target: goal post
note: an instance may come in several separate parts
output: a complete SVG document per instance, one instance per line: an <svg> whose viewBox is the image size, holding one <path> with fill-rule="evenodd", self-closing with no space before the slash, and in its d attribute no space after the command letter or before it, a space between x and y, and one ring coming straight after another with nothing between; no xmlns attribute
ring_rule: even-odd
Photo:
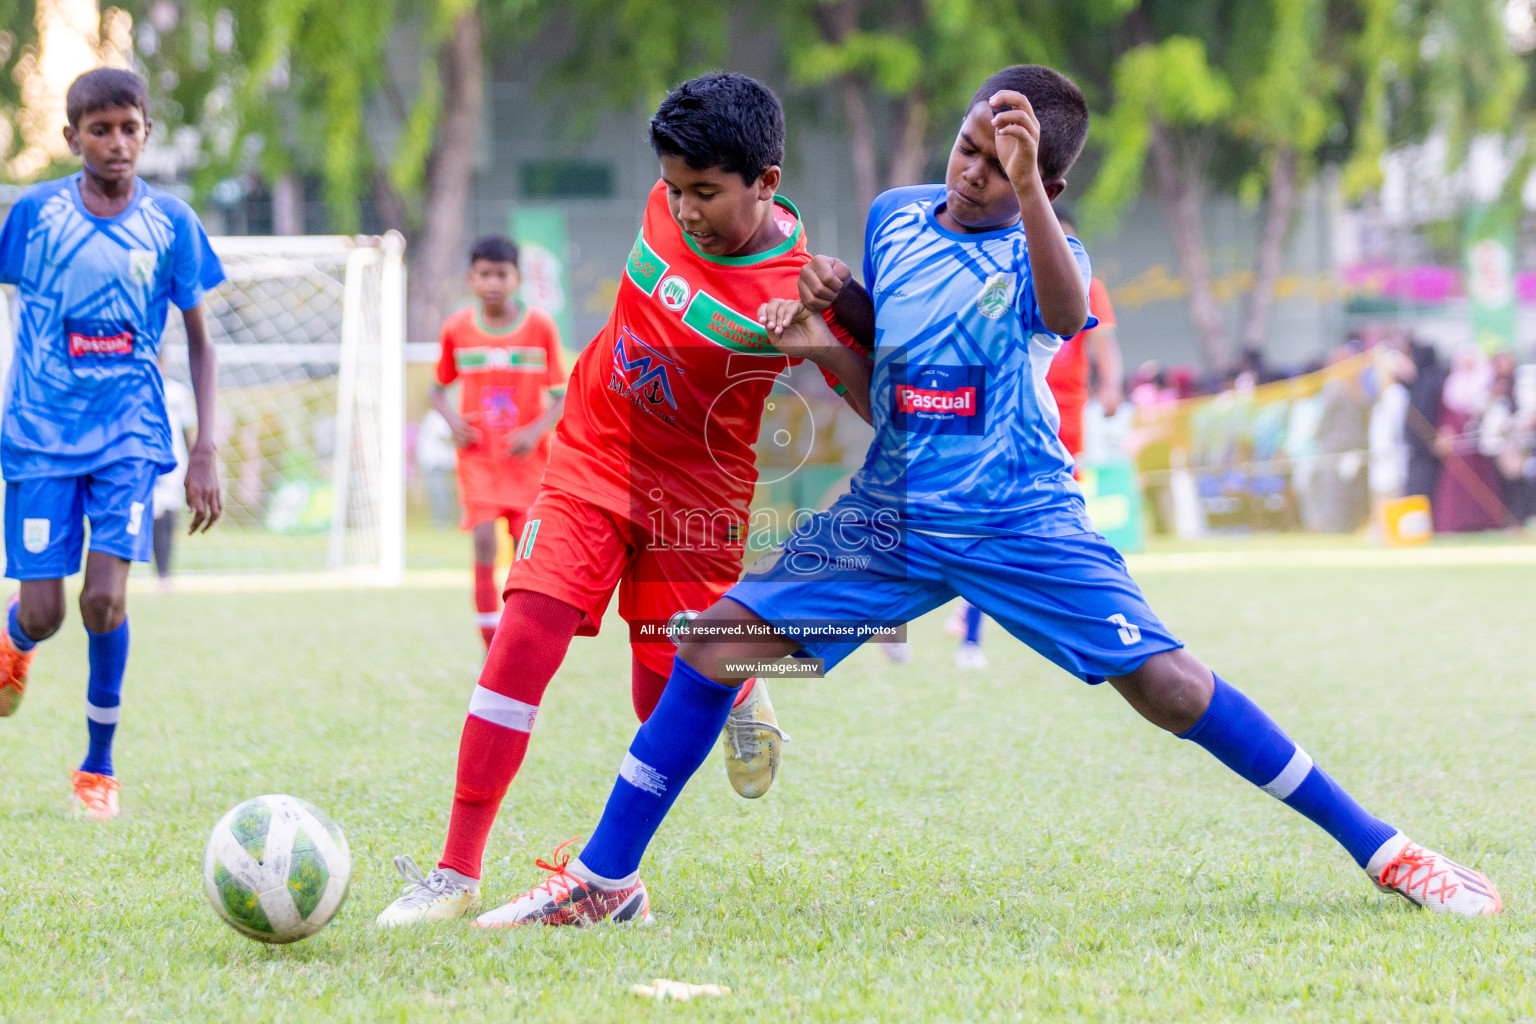
<svg viewBox="0 0 1536 1024"><path fill-rule="evenodd" d="M403 579L405 504L404 343L404 238L394 231L382 236L221 236L210 239L228 279L205 296L206 318L220 368L215 432L225 514L209 533L186 538L186 514L181 515L172 564L176 573L340 573L363 582L397 586ZM161 367L170 389L190 385L183 318L173 308L161 341ZM0 363L9 363L13 345L10 316L0 320Z"/></svg>

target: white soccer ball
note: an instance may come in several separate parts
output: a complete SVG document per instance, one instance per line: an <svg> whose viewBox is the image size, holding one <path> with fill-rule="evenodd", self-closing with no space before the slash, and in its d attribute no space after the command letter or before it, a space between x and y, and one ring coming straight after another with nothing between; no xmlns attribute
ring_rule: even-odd
<svg viewBox="0 0 1536 1024"><path fill-rule="evenodd" d="M229 811L215 826L204 854L203 877L206 894L217 914L243 935L269 943L287 943L309 937L327 925L345 899L352 863L347 840L339 827L313 805L289 795L265 795L248 800Z"/></svg>

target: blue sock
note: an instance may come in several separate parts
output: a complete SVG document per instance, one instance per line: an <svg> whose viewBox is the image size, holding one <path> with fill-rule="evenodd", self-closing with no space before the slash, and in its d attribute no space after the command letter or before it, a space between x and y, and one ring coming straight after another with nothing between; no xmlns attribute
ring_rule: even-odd
<svg viewBox="0 0 1536 1024"><path fill-rule="evenodd" d="M90 669L86 707L89 749L79 770L113 776L112 745L120 709L121 692L129 647L129 627L126 619L113 631L104 634L88 633L88 656Z"/></svg>
<svg viewBox="0 0 1536 1024"><path fill-rule="evenodd" d="M1398 830L1369 814L1274 723L1256 704L1217 676L1210 706L1193 727L1178 736L1198 743L1236 773L1300 813L1334 837L1363 868L1372 856Z"/></svg>
<svg viewBox="0 0 1536 1024"><path fill-rule="evenodd" d="M601 878L620 880L635 873L646 847L684 785L706 759L726 721L738 689L715 683L675 656L673 670L655 710L639 730L627 753L600 821L578 859L589 872Z"/></svg>
<svg viewBox="0 0 1536 1024"><path fill-rule="evenodd" d="M14 602L9 605L8 618L8 630L9 636L18 651L25 652L31 650L37 642L28 636L19 624L18 616L19 610L19 602Z"/></svg>
<svg viewBox="0 0 1536 1024"><path fill-rule="evenodd" d="M964 621L965 627L964 642L975 644L980 644L983 614L980 608L967 602Z"/></svg>

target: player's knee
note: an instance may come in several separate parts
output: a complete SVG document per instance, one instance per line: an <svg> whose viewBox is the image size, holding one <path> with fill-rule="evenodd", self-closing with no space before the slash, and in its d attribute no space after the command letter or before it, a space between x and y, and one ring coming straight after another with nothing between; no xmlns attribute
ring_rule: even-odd
<svg viewBox="0 0 1536 1024"><path fill-rule="evenodd" d="M1118 682L1117 686L1143 715L1160 726L1174 732L1182 732L1193 726L1209 704L1213 687L1213 679L1209 670L1197 659L1182 649L1160 653L1151 657L1134 673Z"/></svg>
<svg viewBox="0 0 1536 1024"><path fill-rule="evenodd" d="M1210 671L1195 658L1182 651L1172 651L1155 657L1156 665L1152 676L1149 694L1151 701L1169 718L1187 719L1192 726L1209 704L1213 683Z"/></svg>
<svg viewBox="0 0 1536 1024"><path fill-rule="evenodd" d="M34 641L44 640L56 633L62 625L66 613L62 603L50 602L27 602L18 606L17 615L18 622L25 634Z"/></svg>
<svg viewBox="0 0 1536 1024"><path fill-rule="evenodd" d="M94 633L104 633L113 631L120 626L125 616L126 606L125 596L110 590L87 587L82 593L80 599L80 609L85 628Z"/></svg>

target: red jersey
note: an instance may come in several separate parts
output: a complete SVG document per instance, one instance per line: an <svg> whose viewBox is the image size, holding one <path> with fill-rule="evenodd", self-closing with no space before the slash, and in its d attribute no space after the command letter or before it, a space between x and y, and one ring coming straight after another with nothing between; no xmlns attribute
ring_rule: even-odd
<svg viewBox="0 0 1536 1024"><path fill-rule="evenodd" d="M527 306L511 326L494 331L482 326L478 310L472 306L454 313L443 323L437 379L443 386L461 381L460 411L465 420L482 433L478 443L458 450L458 467L463 503L495 505L505 508L527 508L536 496L551 447L547 434L527 457L508 454L510 434L546 413L545 392L564 383L564 368L557 329L552 318L542 310Z"/></svg>
<svg viewBox="0 0 1536 1024"><path fill-rule="evenodd" d="M1088 349L1090 333L1100 327L1115 327L1115 318L1105 285L1096 277L1091 280L1088 297L1089 312L1099 320L1098 327L1082 331L1062 344L1048 369L1046 381L1056 401L1060 415L1059 435L1074 457L1080 454L1082 443L1082 417L1089 395L1090 370Z"/></svg>
<svg viewBox="0 0 1536 1024"><path fill-rule="evenodd" d="M771 346L765 329L754 319L759 306L769 299L797 297L798 272L810 259L798 213L788 200L776 196L773 215L786 240L769 251L745 257L716 257L700 252L671 216L665 183L658 181L649 195L639 236L631 250L609 322L577 359L545 482L657 532L657 514L723 514L744 527L757 474L754 451L764 405L778 374L792 362ZM829 323L844 343L854 343L828 314Z"/></svg>

